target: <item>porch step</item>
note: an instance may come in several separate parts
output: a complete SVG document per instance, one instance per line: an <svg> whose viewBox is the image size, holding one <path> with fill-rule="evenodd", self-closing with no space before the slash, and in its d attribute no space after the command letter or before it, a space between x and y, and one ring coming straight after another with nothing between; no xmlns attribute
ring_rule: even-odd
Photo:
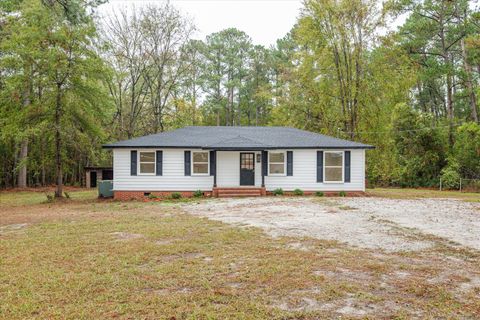
<svg viewBox="0 0 480 320"><path fill-rule="evenodd" d="M220 198L237 197L259 197L262 195L260 194L248 194L242 193L244 194L235 193L223 194L219 193L218 196Z"/></svg>
<svg viewBox="0 0 480 320"><path fill-rule="evenodd" d="M217 197L254 197L262 196L263 192L263 188L244 188L232 187L230 188L216 188L214 191Z"/></svg>

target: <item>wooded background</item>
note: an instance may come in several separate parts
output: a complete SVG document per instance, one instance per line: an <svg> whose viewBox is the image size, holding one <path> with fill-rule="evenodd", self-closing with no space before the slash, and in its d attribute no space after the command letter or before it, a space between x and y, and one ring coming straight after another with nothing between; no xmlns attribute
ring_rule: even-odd
<svg viewBox="0 0 480 320"><path fill-rule="evenodd" d="M96 10L104 0L4 0L0 4L0 188L35 186L58 184L57 196L62 196L62 184L80 185L84 178L83 166L111 164L111 154L101 149L102 143L155 133L190 125L263 126L268 125L289 126L376 145L376 149L367 153L367 177L372 185L397 186L437 186L441 177L445 188L456 188L460 178L480 178L480 133L478 96L480 92L480 15L475 1L459 0L392 0L382 4L375 0L306 0L299 20L287 35L270 48L253 44L247 33L231 28L208 35L204 40L191 39L196 27L170 3L116 12L105 19L98 19ZM397 30L389 27L400 14L407 18Z"/></svg>

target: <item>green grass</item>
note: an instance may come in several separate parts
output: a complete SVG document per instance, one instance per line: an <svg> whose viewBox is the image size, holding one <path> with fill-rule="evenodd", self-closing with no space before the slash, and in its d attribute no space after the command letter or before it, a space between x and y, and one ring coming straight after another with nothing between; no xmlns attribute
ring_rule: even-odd
<svg viewBox="0 0 480 320"><path fill-rule="evenodd" d="M397 188L377 188L373 189L367 189L366 194L370 196L382 197L398 199L430 198L451 198L458 199L475 202L480 202L480 193L474 193L454 191L444 191L424 189L411 189L407 188L403 189Z"/></svg>
<svg viewBox="0 0 480 320"><path fill-rule="evenodd" d="M469 262L444 259L450 250L435 248L417 253L397 254L352 248L335 242L303 238L271 238L255 228L241 228L185 214L177 202L131 202L97 201L93 191L71 192L72 199L53 203L44 203L41 193L1 193L0 222L0 319L93 319L98 318L149 319L312 319L345 316L337 312L350 299L355 299L355 307L368 309L375 304L372 317L407 318L420 314L431 317L472 318L480 312L480 302L475 287L462 295L455 290L466 279L454 278L435 284L427 280L468 266L469 272L480 272L478 256L468 256ZM308 250L292 249L291 244L301 242ZM409 278L397 278L392 275L399 271L410 274Z"/></svg>
<svg viewBox="0 0 480 320"><path fill-rule="evenodd" d="M43 203L47 201L47 197L45 192L37 191L39 192L23 191L14 192L12 191L0 191L0 206L16 206L31 205ZM70 196L72 200L76 200L80 201L87 200L91 200L95 199L98 195L98 191L95 189L79 189L81 190L70 191L66 191ZM53 191L48 191L46 194L53 195Z"/></svg>

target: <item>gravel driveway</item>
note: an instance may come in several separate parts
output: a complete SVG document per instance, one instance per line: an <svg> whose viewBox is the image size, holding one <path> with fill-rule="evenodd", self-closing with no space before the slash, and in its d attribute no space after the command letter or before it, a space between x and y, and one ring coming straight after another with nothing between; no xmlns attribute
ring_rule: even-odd
<svg viewBox="0 0 480 320"><path fill-rule="evenodd" d="M311 198L264 197L254 198L214 199L196 204L185 205L184 209L189 213L228 223L260 227L273 236L315 237L319 239L334 240L365 248L382 249L389 251L420 250L432 246L435 241L444 241L480 250L480 203L472 203L449 199L418 199L410 200L367 197L353 198Z"/></svg>

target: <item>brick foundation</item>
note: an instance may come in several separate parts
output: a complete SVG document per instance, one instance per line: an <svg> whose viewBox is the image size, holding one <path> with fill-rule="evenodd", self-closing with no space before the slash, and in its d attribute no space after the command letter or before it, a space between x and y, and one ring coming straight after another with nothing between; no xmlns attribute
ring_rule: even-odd
<svg viewBox="0 0 480 320"><path fill-rule="evenodd" d="M361 191L349 191L351 192L345 191L346 197L361 197L365 196L365 192ZM325 197L339 197L339 191L322 191ZM313 196L315 195L317 191L304 191L304 195L307 196ZM294 192L292 191L284 191L284 195L289 196L295 196ZM272 196L274 192L270 191L266 191L268 192L266 193L268 196Z"/></svg>
<svg viewBox="0 0 480 320"><path fill-rule="evenodd" d="M182 198L186 198L193 197L195 191L114 191L114 199L122 201L137 200L145 200L149 199L149 196L144 194L149 193L159 198L164 198L162 199L170 198L171 194L177 192L181 194ZM359 191L353 191L351 192L346 192L346 197L358 197L365 196L365 192ZM218 188L214 188L214 191L203 191L205 197L214 197L218 196ZM339 191L332 192L331 190L323 192L325 197L339 197ZM265 188L261 188L261 196L272 196L274 192L270 191L266 191ZM314 196L317 191L304 191L304 196ZM293 191L284 191L284 195L289 196L294 196Z"/></svg>
<svg viewBox="0 0 480 320"><path fill-rule="evenodd" d="M134 200L142 200L149 199L149 196L144 194L151 194L159 198L170 198L173 193L180 193L183 198L193 197L195 191L114 191L114 199L123 201ZM208 197L212 196L212 191L204 191L204 196Z"/></svg>

